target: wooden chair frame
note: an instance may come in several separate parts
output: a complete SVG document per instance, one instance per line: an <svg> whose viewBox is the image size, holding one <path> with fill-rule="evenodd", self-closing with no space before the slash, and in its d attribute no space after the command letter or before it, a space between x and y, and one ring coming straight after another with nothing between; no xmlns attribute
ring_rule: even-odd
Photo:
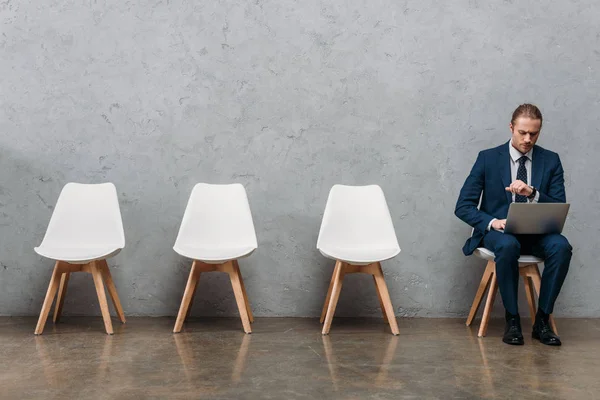
<svg viewBox="0 0 600 400"><path fill-rule="evenodd" d="M185 320L189 317L193 301L201 273L206 272L223 272L229 275L237 304L244 331L248 334L252 333L251 324L254 320L249 303L247 294L237 260L232 260L219 264L209 264L198 260L194 260L192 265L178 314L173 332L177 333L181 332Z"/></svg>
<svg viewBox="0 0 600 400"><path fill-rule="evenodd" d="M105 259L92 261L86 264L72 264L62 261L57 261L53 272L35 331L35 335L42 335L46 321L55 298L57 298L54 313L53 322L57 323L61 316L69 280L71 272L86 272L92 274L107 335L113 335L113 329L104 284L107 288L117 314L122 323L126 322L122 306L119 299L116 288L107 263Z"/></svg>
<svg viewBox="0 0 600 400"><path fill-rule="evenodd" d="M487 289L487 296L482 318L479 329L478 337L486 337L487 329L498 287L496 273L496 263L490 260L487 265L477 291L466 322L466 326L470 326L476 315L484 295ZM520 275L524 280L526 296L529 306L532 323L532 326L535 321L536 309L536 295L539 296L541 284L541 277L537 263L534 263L518 267ZM558 334L557 328L554 319L551 314L549 321L554 332Z"/></svg>
<svg viewBox="0 0 600 400"><path fill-rule="evenodd" d="M340 294L344 277L346 274L355 273L364 273L372 275L374 280L383 316L390 326L391 330L394 335L399 335L399 331L394 311L386 283L385 282L380 262L373 263L366 265L354 265L338 260L337 260L326 297L321 316L320 322L324 324L322 331L323 336L329 334L332 321Z"/></svg>

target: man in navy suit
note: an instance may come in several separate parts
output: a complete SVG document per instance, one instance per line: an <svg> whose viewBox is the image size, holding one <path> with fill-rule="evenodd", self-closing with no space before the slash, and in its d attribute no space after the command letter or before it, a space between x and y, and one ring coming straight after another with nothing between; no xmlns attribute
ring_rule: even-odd
<svg viewBox="0 0 600 400"><path fill-rule="evenodd" d="M500 146L480 152L475 163L460 192L455 211L456 216L474 228L473 236L468 239L463 249L464 255L471 255L476 248L482 246L494 252L495 256L497 280L505 309L506 324L503 341L509 344L520 345L524 344L518 309L518 292L519 271L518 259L521 254L530 254L545 259L538 307L532 337L548 345L561 346L560 338L551 330L548 320L567 274L572 254L572 247L564 236L558 234L536 235L513 235L503 233L510 202L547 203L566 203L564 174L559 155L536 145L542 126L542 114L536 106L529 104L522 104L514 112L509 126L512 134L511 141Z"/></svg>

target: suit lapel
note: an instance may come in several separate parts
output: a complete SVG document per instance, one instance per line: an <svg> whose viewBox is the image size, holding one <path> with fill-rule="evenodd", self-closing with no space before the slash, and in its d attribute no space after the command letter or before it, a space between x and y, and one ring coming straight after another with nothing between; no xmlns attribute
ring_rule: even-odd
<svg viewBox="0 0 600 400"><path fill-rule="evenodd" d="M539 190L542 181L544 169L544 155L540 148L534 145L532 156L532 179L531 185Z"/></svg>
<svg viewBox="0 0 600 400"><path fill-rule="evenodd" d="M510 157L508 146L510 145L510 141L506 145L502 146L500 151L498 154L500 166L500 172L503 185L502 190L505 191L506 197L509 204L512 202L512 193L504 189L510 186L511 182L511 178Z"/></svg>

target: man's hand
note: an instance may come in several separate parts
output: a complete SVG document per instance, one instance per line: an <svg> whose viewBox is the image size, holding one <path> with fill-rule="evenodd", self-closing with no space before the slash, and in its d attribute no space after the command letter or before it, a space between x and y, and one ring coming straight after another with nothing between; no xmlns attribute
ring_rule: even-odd
<svg viewBox="0 0 600 400"><path fill-rule="evenodd" d="M505 188L505 190L514 194L518 195L529 196L533 193L533 189L528 185L522 181L520 180L515 180L510 186Z"/></svg>
<svg viewBox="0 0 600 400"><path fill-rule="evenodd" d="M492 222L492 229L497 230L504 230L505 228L506 223L506 219L503 219L501 220L498 219Z"/></svg>

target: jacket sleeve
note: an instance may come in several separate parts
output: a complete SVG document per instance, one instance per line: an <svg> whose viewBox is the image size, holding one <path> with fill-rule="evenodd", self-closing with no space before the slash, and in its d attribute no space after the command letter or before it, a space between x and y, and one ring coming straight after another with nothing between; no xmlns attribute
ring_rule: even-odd
<svg viewBox="0 0 600 400"><path fill-rule="evenodd" d="M544 193L540 192L539 203L566 203L566 198L564 182L564 171L560 159L561 158L556 154L557 160L557 165L553 170L549 179L548 192Z"/></svg>
<svg viewBox="0 0 600 400"><path fill-rule="evenodd" d="M455 211L455 215L467 224L480 231L485 232L490 222L494 217L478 209L479 201L484 187L485 177L485 162L483 153L480 152L475 163L460 192Z"/></svg>

